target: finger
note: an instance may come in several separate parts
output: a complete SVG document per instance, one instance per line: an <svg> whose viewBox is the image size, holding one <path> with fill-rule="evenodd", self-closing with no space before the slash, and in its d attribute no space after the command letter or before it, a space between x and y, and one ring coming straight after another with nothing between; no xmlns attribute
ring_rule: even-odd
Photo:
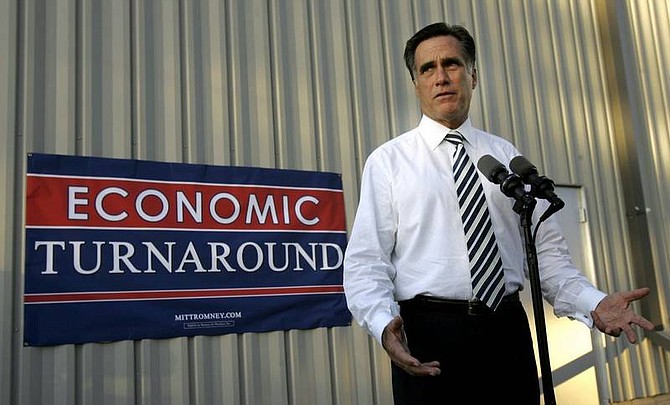
<svg viewBox="0 0 670 405"><path fill-rule="evenodd" d="M408 350L396 336L392 335L393 337L387 340L386 344L384 348L392 360L401 367L419 366L420 362L410 354Z"/></svg>
<svg viewBox="0 0 670 405"><path fill-rule="evenodd" d="M652 322L645 318L639 315L637 315L632 322L633 323L642 328L646 330L651 331L655 330L655 326Z"/></svg>
<svg viewBox="0 0 670 405"><path fill-rule="evenodd" d="M401 367L405 369L416 367L420 367L421 364L419 360L410 355L406 350L400 350L392 354L393 360Z"/></svg>
<svg viewBox="0 0 670 405"><path fill-rule="evenodd" d="M630 291L625 294L624 298L628 301L632 301L640 299L646 296L650 293L650 289L647 287L643 287Z"/></svg>
<svg viewBox="0 0 670 405"><path fill-rule="evenodd" d="M637 336L635 332L630 326L631 325L626 325L623 329L624 332L629 342L633 344L637 342Z"/></svg>
<svg viewBox="0 0 670 405"><path fill-rule="evenodd" d="M419 366L420 362L415 358L411 354L399 335L401 332L397 334L391 332L390 327L387 331L383 346L389 356L394 363L403 368L414 366Z"/></svg>
<svg viewBox="0 0 670 405"><path fill-rule="evenodd" d="M393 362L408 373L412 375L438 375L440 372L440 363L437 361L433 361L425 363L421 363L408 352L403 349L401 349L394 352L388 352Z"/></svg>
<svg viewBox="0 0 670 405"><path fill-rule="evenodd" d="M439 367L439 362L433 360L432 362L420 364L421 365L406 368L405 371L410 374L416 376L435 376L440 375L441 371Z"/></svg>

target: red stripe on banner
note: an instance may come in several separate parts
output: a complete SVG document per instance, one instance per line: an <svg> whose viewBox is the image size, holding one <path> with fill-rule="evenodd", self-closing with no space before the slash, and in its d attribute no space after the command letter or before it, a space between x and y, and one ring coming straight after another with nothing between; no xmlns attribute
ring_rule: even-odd
<svg viewBox="0 0 670 405"><path fill-rule="evenodd" d="M343 287L339 285L326 285L324 286L306 286L284 287L250 288L224 289L184 290L140 291L116 291L92 292L46 293L24 294L24 303L29 304L109 301L155 300L168 299L189 299L212 298L246 297L277 296L343 293Z"/></svg>
<svg viewBox="0 0 670 405"><path fill-rule="evenodd" d="M26 226L88 228L142 228L265 231L346 231L346 222L342 190L252 185L163 182L124 179L65 177L27 174Z"/></svg>

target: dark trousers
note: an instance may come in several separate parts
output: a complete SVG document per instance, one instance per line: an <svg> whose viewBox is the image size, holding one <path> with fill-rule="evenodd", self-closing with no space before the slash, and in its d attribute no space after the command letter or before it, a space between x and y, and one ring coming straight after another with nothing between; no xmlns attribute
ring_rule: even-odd
<svg viewBox="0 0 670 405"><path fill-rule="evenodd" d="M395 405L450 404L496 404L535 405L540 403L538 375L528 320L522 304L516 301L502 303L494 314L477 315L459 314L434 308L424 308L414 305L401 305L401 312L411 354L421 362L440 361L441 374L436 377L414 377L392 363L392 376L394 400Z"/></svg>

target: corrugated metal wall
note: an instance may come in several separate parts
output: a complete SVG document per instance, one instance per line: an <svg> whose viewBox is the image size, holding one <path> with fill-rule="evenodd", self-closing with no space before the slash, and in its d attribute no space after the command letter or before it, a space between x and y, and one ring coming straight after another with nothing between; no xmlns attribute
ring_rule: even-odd
<svg viewBox="0 0 670 405"><path fill-rule="evenodd" d="M419 110L402 58L404 42L420 26L439 20L463 24L473 32L478 44L479 83L471 113L473 123L514 141L520 150L558 183L584 185L598 285L610 291L632 288L638 273L628 219L635 214L626 197L628 170L622 163L620 132L630 127L641 178L650 243L663 323L667 323L666 297L670 292L668 244L670 237L670 141L669 92L670 6L663 0L191 0L0 0L0 194L0 315L0 404L49 404L390 404L390 373L385 353L357 326L342 328L33 348L22 347L23 185L26 153L38 152L200 163L333 171L342 173L349 225L355 212L362 163L373 147L418 123ZM612 402L669 392L669 351L647 339L635 346L602 335ZM622 64L618 77L607 57L613 50L625 56L614 61ZM601 36L604 28L618 32L614 40ZM633 118L621 125L619 110Z"/></svg>

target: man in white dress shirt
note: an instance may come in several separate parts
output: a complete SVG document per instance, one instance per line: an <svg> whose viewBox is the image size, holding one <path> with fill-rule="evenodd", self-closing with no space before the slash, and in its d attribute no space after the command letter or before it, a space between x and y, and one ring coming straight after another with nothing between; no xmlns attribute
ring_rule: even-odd
<svg viewBox="0 0 670 405"><path fill-rule="evenodd" d="M421 29L406 44L405 61L415 87L423 115L417 127L383 144L370 154L364 168L358 209L346 251L344 266L344 287L349 308L355 318L384 347L391 360L395 404L454 403L483 404L493 403L540 404L538 377L528 320L518 296L527 275L526 258L518 214L511 209L515 201L501 193L499 187L480 175L504 276L503 301L493 310L473 296L467 246L456 193L452 165L457 146L444 139L450 133L463 137L462 146L474 163L487 154L506 164L521 153L507 140L473 127L468 115L472 96L477 80L474 39L464 27L437 23ZM573 318L612 336L618 336L623 332L632 344L637 340L632 324L652 331L653 324L633 311L628 304L649 294L647 287L609 295L596 289L575 267L568 253L566 243L555 220L549 217L538 229L536 245L543 294L557 315ZM548 206L547 201L538 201L534 213L533 224Z"/></svg>

